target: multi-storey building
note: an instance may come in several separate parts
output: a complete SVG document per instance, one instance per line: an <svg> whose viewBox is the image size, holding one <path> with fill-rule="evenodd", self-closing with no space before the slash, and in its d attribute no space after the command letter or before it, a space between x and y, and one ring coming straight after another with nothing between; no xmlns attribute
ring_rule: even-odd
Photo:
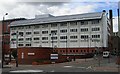
<svg viewBox="0 0 120 74"><path fill-rule="evenodd" d="M30 19L17 21L11 23L10 26L10 40L11 42L10 47L12 48L16 48L16 43L18 47L18 48L31 47L53 47L54 51L55 51L63 55L80 55L86 53L94 53L96 49L97 50L100 51L105 50L109 50L108 45L109 36L111 36L111 27L110 29L111 24L106 12L104 11L102 12L89 13L73 15L59 16L46 15L38 16L34 19Z"/></svg>

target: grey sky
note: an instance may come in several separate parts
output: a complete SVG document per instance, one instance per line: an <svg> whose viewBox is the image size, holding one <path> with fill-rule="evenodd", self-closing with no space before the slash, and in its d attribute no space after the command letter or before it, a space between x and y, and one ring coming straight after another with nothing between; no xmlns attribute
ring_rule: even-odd
<svg viewBox="0 0 120 74"><path fill-rule="evenodd" d="M101 2L99 3L106 2L109 6L110 2L116 3L120 0L2 0L0 3L0 19L1 21L3 17L6 12L10 15L5 16L5 19L20 18L26 18L30 19L35 17L35 15L47 14L51 14L55 16L68 15L76 14L87 13L92 12L96 12L96 10L100 8L99 5L98 5L95 3L93 2ZM117 22L116 24L117 19L114 19L115 22L113 23L115 24L114 27L114 31L117 31ZM84 5L84 2L88 2L87 6L85 3ZM114 18L116 17L115 15ZM102 11L101 9L100 11ZM91 4L92 3L94 4Z"/></svg>

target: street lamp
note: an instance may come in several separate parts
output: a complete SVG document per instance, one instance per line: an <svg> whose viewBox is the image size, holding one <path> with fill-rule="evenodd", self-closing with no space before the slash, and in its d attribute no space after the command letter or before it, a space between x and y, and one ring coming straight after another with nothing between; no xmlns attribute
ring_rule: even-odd
<svg viewBox="0 0 120 74"><path fill-rule="evenodd" d="M4 17L3 15L2 27L2 68L3 68L4 56L4 24L5 16L9 14L7 13L5 13Z"/></svg>
<svg viewBox="0 0 120 74"><path fill-rule="evenodd" d="M54 49L53 44L53 35L57 33L51 32L53 33L49 34L51 36L52 44L52 49ZM52 51L53 53L53 50Z"/></svg>

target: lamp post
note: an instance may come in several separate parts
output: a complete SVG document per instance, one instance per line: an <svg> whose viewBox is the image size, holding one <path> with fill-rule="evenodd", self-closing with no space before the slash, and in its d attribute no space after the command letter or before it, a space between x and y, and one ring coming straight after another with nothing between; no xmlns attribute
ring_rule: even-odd
<svg viewBox="0 0 120 74"><path fill-rule="evenodd" d="M16 67L18 67L18 30L16 33L16 50L17 54L16 61Z"/></svg>
<svg viewBox="0 0 120 74"><path fill-rule="evenodd" d="M54 49L53 44L53 35L57 33L51 32L53 33L49 34L51 36L52 44L52 49ZM53 53L53 50L52 51Z"/></svg>
<svg viewBox="0 0 120 74"><path fill-rule="evenodd" d="M2 67L3 69L4 57L4 24L5 16L9 14L7 13L5 13L4 17L3 15L2 27Z"/></svg>

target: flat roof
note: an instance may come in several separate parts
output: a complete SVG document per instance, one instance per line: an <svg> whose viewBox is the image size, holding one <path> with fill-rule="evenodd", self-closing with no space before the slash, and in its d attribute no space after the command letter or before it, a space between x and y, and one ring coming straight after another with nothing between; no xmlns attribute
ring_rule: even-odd
<svg viewBox="0 0 120 74"><path fill-rule="evenodd" d="M21 20L12 22L10 25L11 27L14 26L21 26L32 25L37 24L35 25L40 24L51 23L58 22L62 22L71 21L84 20L97 19L101 19L102 17L103 12L96 12L92 13L88 13L80 14L72 15L58 16L51 17L45 18L40 18L36 19L38 18L33 19Z"/></svg>

